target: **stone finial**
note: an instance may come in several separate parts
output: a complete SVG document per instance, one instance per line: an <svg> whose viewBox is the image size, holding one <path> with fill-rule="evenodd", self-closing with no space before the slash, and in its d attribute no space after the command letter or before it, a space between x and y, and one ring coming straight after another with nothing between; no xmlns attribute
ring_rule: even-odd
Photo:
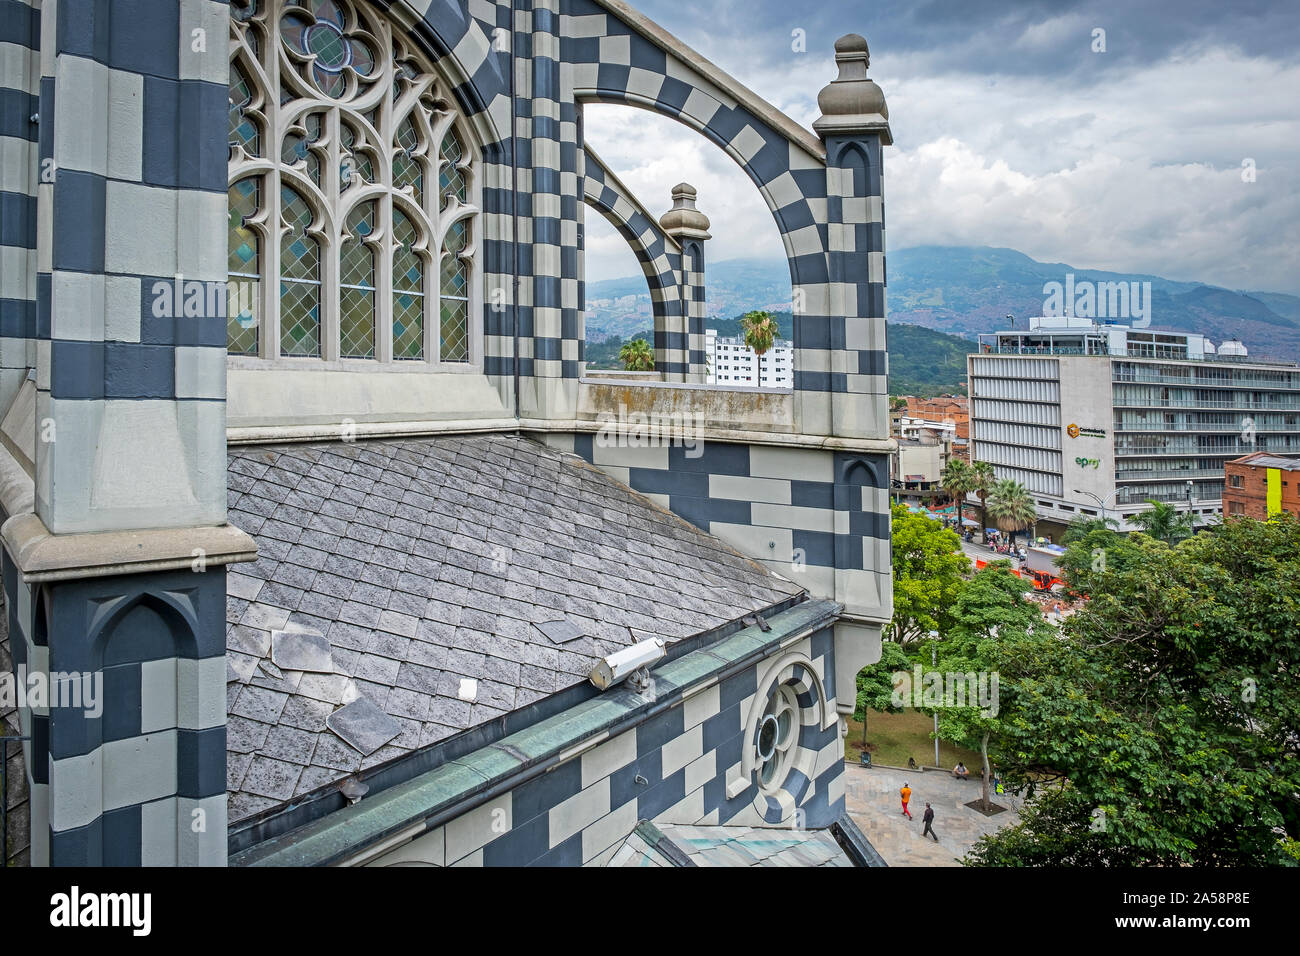
<svg viewBox="0 0 1300 956"><path fill-rule="evenodd" d="M878 133L886 145L893 144L888 122L888 111L884 95L879 86L868 78L869 51L866 39L858 34L847 34L835 42L835 57L839 72L837 77L818 93L818 102L822 115L813 125L815 131L824 138L833 135L850 136L869 132Z"/></svg>
<svg viewBox="0 0 1300 956"><path fill-rule="evenodd" d="M708 217L696 208L697 189L683 181L672 188L673 207L660 218L660 225L667 234L677 237L688 236L693 238L706 239L711 238L707 231L711 225Z"/></svg>

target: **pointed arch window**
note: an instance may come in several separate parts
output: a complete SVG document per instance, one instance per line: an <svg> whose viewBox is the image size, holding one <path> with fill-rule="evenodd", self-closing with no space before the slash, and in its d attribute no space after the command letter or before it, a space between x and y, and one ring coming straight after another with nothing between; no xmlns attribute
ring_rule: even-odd
<svg viewBox="0 0 1300 956"><path fill-rule="evenodd" d="M448 88L419 49L373 5L352 0L231 0L229 276L234 290L227 329L230 355L295 360L470 363L476 361L476 313L482 310L478 261L478 153Z"/></svg>

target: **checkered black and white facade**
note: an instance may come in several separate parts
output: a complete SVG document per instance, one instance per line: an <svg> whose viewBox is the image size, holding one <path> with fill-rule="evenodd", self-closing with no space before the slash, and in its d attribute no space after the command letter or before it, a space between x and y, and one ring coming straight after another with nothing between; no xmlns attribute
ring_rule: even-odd
<svg viewBox="0 0 1300 956"><path fill-rule="evenodd" d="M501 799L512 825L488 839L453 844L449 823L436 856L443 862L600 862L640 818L687 824L786 825L797 811L823 827L842 810L836 714L851 708L853 673L870 659L890 613L882 153L889 131L842 123L822 138L796 125L618 0L342 0L384 15L435 69L474 151L479 221L472 362L441 394L472 394L476 382L497 399L449 423L443 408L406 409L392 379L354 377L355 393L321 385L303 402L297 365L266 363L262 393L308 411L290 427L268 419L257 441L331 438L356 417L380 434L420 434L485 419L569 450L810 592L843 605L841 618L809 639L797 661L778 654L697 693ZM35 864L223 864L226 846L226 564L255 558L250 540L227 522L227 401L231 372L225 303L179 308L189 284L224 286L227 277L229 18L257 14L255 0L0 0L0 413L10 409L1 455L6 609L15 664L43 674L82 674L102 683L104 711L39 704L22 709ZM660 384L685 396L705 381L706 232L664 228L582 142L582 110L588 102L628 104L682 121L738 163L770 210L788 256L795 298L793 387L780 429L716 420L701 458L673 449L606 449L593 440L584 370L583 219L590 205L631 243L651 287ZM754 726L773 686L790 686L802 714L784 787L764 793L745 766ZM329 407L330 394L359 395L354 410ZM365 414L397 393L392 420Z"/></svg>
<svg viewBox="0 0 1300 956"><path fill-rule="evenodd" d="M830 656L833 638L825 628L763 662L700 688L689 689L671 708L605 740L583 748L551 770L384 854L365 853L349 862L373 866L408 865L464 866L487 865L603 865L613 856L640 820L683 825L780 827L784 829L823 829L844 814L843 745L835 718ZM771 693L784 685L797 695L798 713L791 766L774 787L762 787L755 775L752 756L759 718Z"/></svg>

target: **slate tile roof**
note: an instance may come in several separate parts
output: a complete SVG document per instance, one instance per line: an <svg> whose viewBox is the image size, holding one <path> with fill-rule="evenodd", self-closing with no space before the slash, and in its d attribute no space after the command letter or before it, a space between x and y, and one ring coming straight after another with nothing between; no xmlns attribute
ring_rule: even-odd
<svg viewBox="0 0 1300 956"><path fill-rule="evenodd" d="M579 459L520 437L471 436L233 448L228 455L229 520L258 539L259 560L229 569L227 609L229 817L234 822L582 682L598 657L651 635L677 641L797 594L798 588ZM365 755L325 726L332 713L363 696L391 719L397 736ZM273 631L316 632L328 639L332 673L283 670L271 660ZM537 626L561 619L582 629L577 638L554 628L558 642Z"/></svg>

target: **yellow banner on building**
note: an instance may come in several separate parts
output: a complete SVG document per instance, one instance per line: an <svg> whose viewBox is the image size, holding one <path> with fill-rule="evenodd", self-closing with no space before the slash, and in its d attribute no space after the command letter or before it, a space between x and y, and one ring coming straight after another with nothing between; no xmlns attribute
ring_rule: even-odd
<svg viewBox="0 0 1300 956"><path fill-rule="evenodd" d="M1271 518L1281 512L1281 470L1276 468L1267 468L1266 501L1267 516Z"/></svg>

